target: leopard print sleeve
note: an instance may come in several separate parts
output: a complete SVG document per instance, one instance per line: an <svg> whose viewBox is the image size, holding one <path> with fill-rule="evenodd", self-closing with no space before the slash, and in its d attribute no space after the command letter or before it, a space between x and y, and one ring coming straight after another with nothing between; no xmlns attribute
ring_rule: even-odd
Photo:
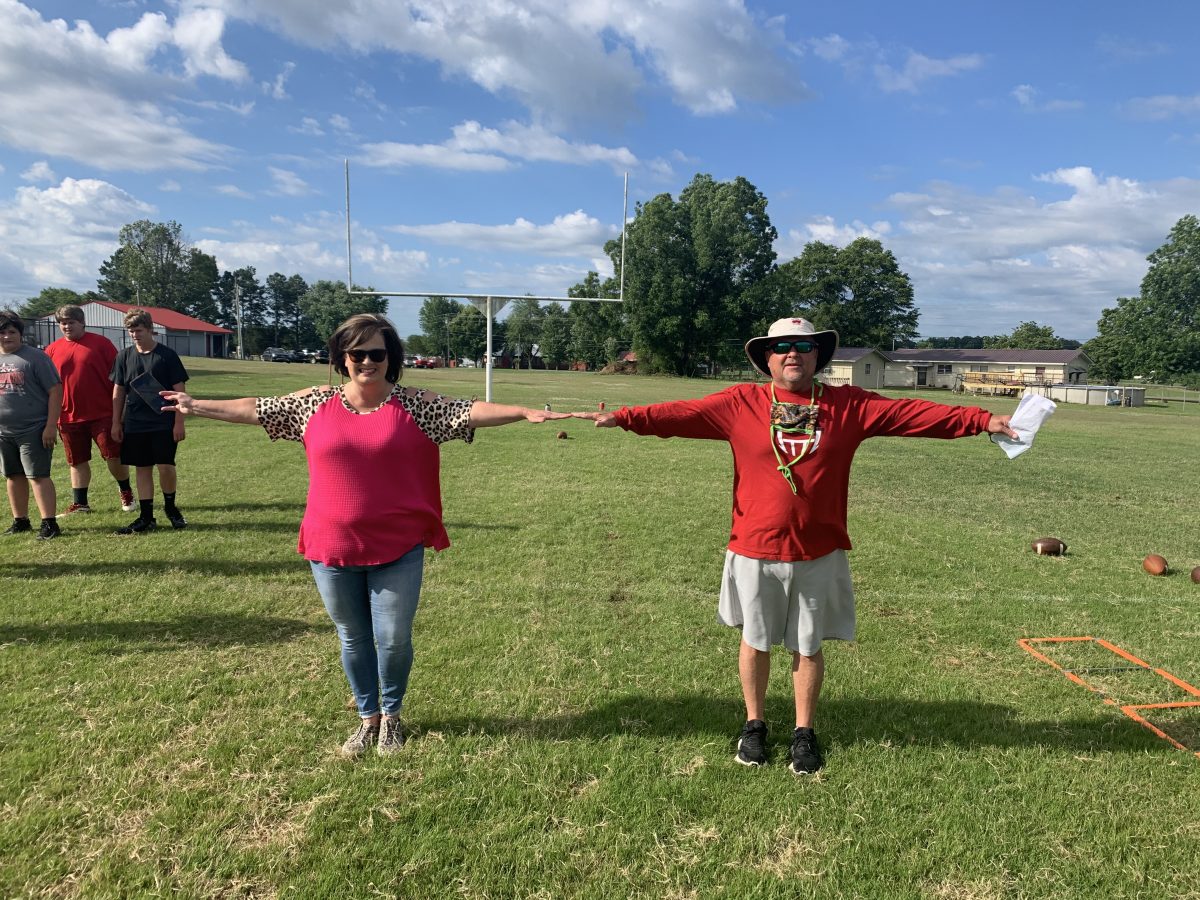
<svg viewBox="0 0 1200 900"><path fill-rule="evenodd" d="M310 391L275 397L261 397L256 399L256 413L261 424L272 441L281 440L302 441L308 422L320 406L332 396L332 389L327 387L313 387Z"/></svg>
<svg viewBox="0 0 1200 900"><path fill-rule="evenodd" d="M396 391L396 396L407 411L412 415L418 426L433 441L439 444L458 439L472 444L475 430L470 425L470 412L474 401L448 397L421 389Z"/></svg>

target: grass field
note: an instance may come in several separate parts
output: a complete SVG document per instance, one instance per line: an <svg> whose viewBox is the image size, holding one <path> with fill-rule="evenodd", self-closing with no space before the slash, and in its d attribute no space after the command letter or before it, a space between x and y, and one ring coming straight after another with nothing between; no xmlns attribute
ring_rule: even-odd
<svg viewBox="0 0 1200 900"><path fill-rule="evenodd" d="M398 757L343 762L333 752L355 724L333 634L295 544L307 480L300 446L270 443L261 430L192 419L180 456L179 502L192 527L124 539L108 534L130 517L117 511L115 487L97 472L91 517L65 520L61 541L4 538L0 575L0 897L778 897L997 898L1200 897L1200 757L1178 750L1017 647L1018 638L1093 634L1199 686L1200 590L1186 575L1200 560L1200 419L1165 410L1062 406L1027 454L1011 462L983 439L868 441L857 458L850 502L860 641L828 647L828 676L817 725L828 755L824 773L799 781L784 769L792 706L786 661L778 655L768 702L775 765L746 771L731 758L742 715L736 672L737 634L715 623L716 592L729 520L731 462L724 444L646 439L576 423L488 429L443 451L444 514L454 547L428 558L406 719L415 736ZM699 395L719 383L537 372L497 372L496 400L571 410ZM322 380L324 367L187 360L198 397L282 393ZM1112 672L1103 685L1120 704L1185 699L1152 673ZM406 380L462 396L484 393L479 370L406 372ZM1164 713L1160 721L1200 751L1200 711ZM1049 534L1071 545L1065 559L1035 557L1028 543ZM1178 570L1164 579L1145 576L1139 562L1147 552L1161 552ZM1065 664L1102 666L1077 647ZM70 496L59 450L59 496Z"/></svg>

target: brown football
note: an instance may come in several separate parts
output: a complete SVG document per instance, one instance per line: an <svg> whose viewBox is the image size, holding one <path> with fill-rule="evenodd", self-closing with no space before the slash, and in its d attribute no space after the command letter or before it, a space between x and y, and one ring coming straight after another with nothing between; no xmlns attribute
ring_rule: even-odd
<svg viewBox="0 0 1200 900"><path fill-rule="evenodd" d="M1193 583L1200 584L1200 566L1197 566L1192 569L1191 574L1191 579Z"/></svg>
<svg viewBox="0 0 1200 900"><path fill-rule="evenodd" d="M1157 576L1165 575L1168 570L1168 564L1165 558L1156 554L1151 554L1146 556L1143 562L1143 567L1146 572L1152 575Z"/></svg>
<svg viewBox="0 0 1200 900"><path fill-rule="evenodd" d="M1031 547L1037 555L1063 555L1067 550L1067 546L1064 542L1057 538L1051 537L1043 537L1032 542Z"/></svg>
<svg viewBox="0 0 1200 900"><path fill-rule="evenodd" d="M568 435L566 431L560 431L556 434L558 439L568 439Z"/></svg>

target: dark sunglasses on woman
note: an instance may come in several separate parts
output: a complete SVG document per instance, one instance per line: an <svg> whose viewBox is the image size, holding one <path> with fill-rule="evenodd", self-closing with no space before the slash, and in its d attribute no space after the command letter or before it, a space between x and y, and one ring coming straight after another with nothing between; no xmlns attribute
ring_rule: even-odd
<svg viewBox="0 0 1200 900"><path fill-rule="evenodd" d="M387 357L387 350L384 348L374 348L369 350L355 349L345 350L346 355L357 364L360 364L369 358L371 362L379 363L383 362Z"/></svg>

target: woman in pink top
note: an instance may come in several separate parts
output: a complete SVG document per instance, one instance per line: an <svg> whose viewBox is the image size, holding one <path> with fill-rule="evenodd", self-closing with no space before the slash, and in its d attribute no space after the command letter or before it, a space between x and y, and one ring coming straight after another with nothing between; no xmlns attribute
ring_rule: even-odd
<svg viewBox="0 0 1200 900"><path fill-rule="evenodd" d="M568 414L452 398L399 386L404 348L393 326L383 315L359 314L345 321L328 340L331 363L348 381L340 387L313 387L287 396L216 401L195 399L182 392L162 392L171 405L162 410L244 424L261 424L271 438L302 441L308 462L309 490L297 549L309 560L319 592L341 640L341 659L361 717L360 726L341 747L344 756L359 756L375 745L381 755L399 750L406 738L399 718L413 658L411 631L419 596L425 547L441 550L450 545L442 520L439 474L439 444L457 438L471 443L475 428L565 418Z"/></svg>

